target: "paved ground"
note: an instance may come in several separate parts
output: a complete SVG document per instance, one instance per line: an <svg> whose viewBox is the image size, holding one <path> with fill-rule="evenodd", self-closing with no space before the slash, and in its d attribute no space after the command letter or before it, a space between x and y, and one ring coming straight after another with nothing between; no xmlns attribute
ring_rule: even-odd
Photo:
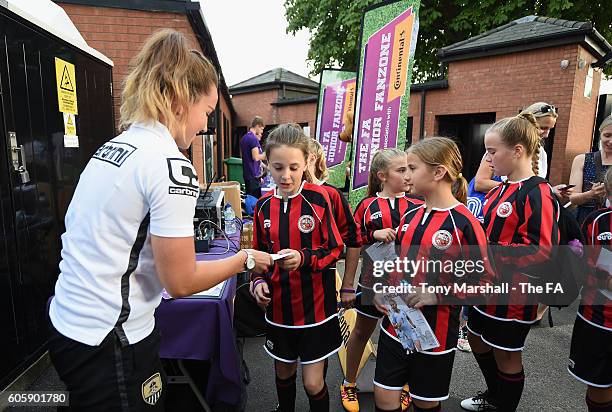
<svg viewBox="0 0 612 412"><path fill-rule="evenodd" d="M572 327L576 309L575 306L554 313L555 327L541 326L534 328L529 335L525 353L526 386L519 411L581 411L586 410L584 403L584 386L571 378L566 370ZM274 385L273 365L271 360L262 348L263 338L251 338L246 341L245 358L251 371L252 381L248 388L248 396L247 411L266 412L271 411L276 404L276 395ZM450 399L444 403L444 411L461 411L459 404L460 400L482 389L484 384L476 364L471 354L457 352L451 386ZM338 395L339 387L342 378L340 366L336 356L331 359L327 380L331 396L331 411L342 411ZM30 390L60 390L64 387L51 366L33 385ZM298 385L297 411L308 411L308 402L302 388ZM363 393L360 398L363 411L374 411L372 394ZM54 409L35 408L30 410L37 412L50 411ZM167 408L171 412L175 410L183 412L184 408ZM26 411L25 407L13 410Z"/></svg>
<svg viewBox="0 0 612 412"><path fill-rule="evenodd" d="M584 397L585 387L569 376L566 368L572 329L576 308L572 307L554 313L555 327L541 326L536 327L530 332L526 346L525 357L526 385L522 401L519 408L520 411L585 411ZM272 410L276 403L272 362L262 348L263 338L250 339L244 354L251 370L251 374L258 377L257 382L249 386L248 410L266 412ZM459 404L461 400L484 388L484 382L472 354L457 351L449 399L443 405L445 411L461 411ZM342 411L339 395L339 387L342 377L341 367L335 355L330 363L327 382L331 395L331 411ZM361 394L360 403L363 411L374 411L373 396L369 394ZM297 411L308 411L308 402L303 389L298 387Z"/></svg>

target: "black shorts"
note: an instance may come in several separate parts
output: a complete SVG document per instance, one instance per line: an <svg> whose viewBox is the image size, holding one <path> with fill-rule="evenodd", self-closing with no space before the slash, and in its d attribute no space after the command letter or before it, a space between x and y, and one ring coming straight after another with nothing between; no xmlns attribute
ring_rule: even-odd
<svg viewBox="0 0 612 412"><path fill-rule="evenodd" d="M574 325L572 337L568 370L576 379L588 385L601 388L607 388L612 387L612 331L602 329L591 324L586 321L577 315Z"/></svg>
<svg viewBox="0 0 612 412"><path fill-rule="evenodd" d="M442 401L448 399L455 353L454 349L444 353L438 354L431 352L415 352L408 354L399 342L389 336L385 331L381 330L378 345L374 384L384 389L400 391L405 384L409 385L411 396L415 399L426 401Z"/></svg>
<svg viewBox="0 0 612 412"><path fill-rule="evenodd" d="M515 320L503 320L497 319L484 315L473 307L469 307L467 328L473 334L480 337L485 343L497 349L514 352L523 350L527 336L531 328L532 324L519 322Z"/></svg>
<svg viewBox="0 0 612 412"><path fill-rule="evenodd" d="M267 324L266 339L264 348L271 357L279 361L287 363L294 363L298 361L303 364L315 363L325 359L338 351L342 344L342 339L338 319L335 315L334 317L319 325L310 327L290 328Z"/></svg>
<svg viewBox="0 0 612 412"><path fill-rule="evenodd" d="M361 295L357 296L354 307L357 312L362 315L370 318L378 320L384 316L372 303L375 295L373 289L368 288L364 288L360 285L357 286L356 293L361 292Z"/></svg>
<svg viewBox="0 0 612 412"><path fill-rule="evenodd" d="M122 347L116 335L112 331L99 346L89 346L64 336L51 326L51 336L48 344L50 357L54 366L69 392L69 408L59 410L104 412L111 411L163 411L167 389L166 378L158 355L159 349L160 333L156 328L148 337L137 343Z"/></svg>

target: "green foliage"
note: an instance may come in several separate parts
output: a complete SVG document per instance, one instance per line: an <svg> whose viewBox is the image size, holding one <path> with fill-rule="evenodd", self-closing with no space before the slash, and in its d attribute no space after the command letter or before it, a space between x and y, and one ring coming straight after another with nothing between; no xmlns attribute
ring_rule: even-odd
<svg viewBox="0 0 612 412"><path fill-rule="evenodd" d="M608 42L612 42L612 8L609 3L599 0L422 0L420 10L420 33L416 51L413 82L439 77L441 68L435 53L438 49L479 34L519 18L529 15L545 16L575 21L590 21ZM355 70L359 57L359 40L361 16L366 8L371 5L381 3L381 0L285 0L285 7L288 24L287 33L294 33L305 28L312 34L308 57L313 66L312 74L318 74L325 66L337 66L347 70ZM609 65L605 73L612 74L612 67Z"/></svg>

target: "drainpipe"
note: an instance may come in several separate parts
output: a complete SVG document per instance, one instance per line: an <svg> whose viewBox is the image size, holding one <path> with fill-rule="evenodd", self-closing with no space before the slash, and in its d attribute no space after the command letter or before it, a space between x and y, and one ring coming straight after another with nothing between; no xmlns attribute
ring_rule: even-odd
<svg viewBox="0 0 612 412"><path fill-rule="evenodd" d="M427 91L425 87L422 91L421 98L420 121L419 136L419 140L423 140L424 139L425 131L425 121L426 99L426 93Z"/></svg>

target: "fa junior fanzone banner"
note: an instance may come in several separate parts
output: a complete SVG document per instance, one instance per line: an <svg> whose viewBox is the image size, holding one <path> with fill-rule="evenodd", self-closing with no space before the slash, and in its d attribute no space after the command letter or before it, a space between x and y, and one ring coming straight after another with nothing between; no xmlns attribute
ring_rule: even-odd
<svg viewBox="0 0 612 412"><path fill-rule="evenodd" d="M406 132L410 85L419 25L418 14L419 4L418 0L408 0L385 3L367 10L362 19L361 49L357 88L359 92L357 97L352 152L351 186L349 194L349 202L353 208L364 198L367 192L368 177L372 158L375 152L380 149L394 147L404 148L406 144Z"/></svg>
<svg viewBox="0 0 612 412"><path fill-rule="evenodd" d="M349 115L355 111L356 72L333 69L324 69L321 74L319 98L317 108L316 138L323 147L329 174L327 182L332 185L339 188L344 187L346 176L346 167L351 155L350 143L343 142L339 137L341 132L346 128Z"/></svg>

